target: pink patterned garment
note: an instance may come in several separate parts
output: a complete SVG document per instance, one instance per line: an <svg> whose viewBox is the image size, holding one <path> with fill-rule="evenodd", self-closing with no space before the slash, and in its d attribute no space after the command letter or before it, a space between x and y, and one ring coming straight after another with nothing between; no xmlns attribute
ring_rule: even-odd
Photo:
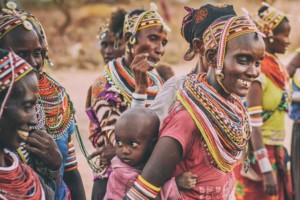
<svg viewBox="0 0 300 200"><path fill-rule="evenodd" d="M226 173L220 170L215 163L196 125L187 110L177 110L171 112L165 119L161 128L160 137L170 137L178 141L182 147L183 153L181 162L177 164L173 176L175 177L183 173L189 171L197 175L197 182L195 187L190 190L180 191L184 199L201 199L226 200L234 198L234 181L235 181L233 172Z"/></svg>

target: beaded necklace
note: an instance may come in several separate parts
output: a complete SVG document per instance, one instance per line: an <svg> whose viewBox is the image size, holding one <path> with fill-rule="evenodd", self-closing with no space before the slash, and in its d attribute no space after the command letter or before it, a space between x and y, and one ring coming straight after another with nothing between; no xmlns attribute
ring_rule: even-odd
<svg viewBox="0 0 300 200"><path fill-rule="evenodd" d="M71 107L71 103L69 98L63 87L44 72L40 77L38 85L39 91L39 95L38 102L36 108L38 119L38 125L33 128L38 129L42 129L44 126L46 129L48 134L49 134L56 140L60 139L66 134L69 127L73 118L73 113Z"/></svg>
<svg viewBox="0 0 300 200"><path fill-rule="evenodd" d="M12 166L6 167L0 167L0 198L11 200L15 199L38 200L43 200L45 199L43 190L40 181L37 176L30 167L25 164L21 163L15 154L7 150L3 150L5 151L5 158L9 164L10 162Z"/></svg>
<svg viewBox="0 0 300 200"><path fill-rule="evenodd" d="M198 76L196 75L191 75L185 82L177 94L179 100L191 115L207 145L209 150L217 165L223 172L231 172L237 162L241 157L242 150L245 149L247 142L250 138L251 134L248 115L239 98L232 95L227 99L224 98L216 92L214 88L207 83L206 78L206 74L202 74Z"/></svg>
<svg viewBox="0 0 300 200"><path fill-rule="evenodd" d="M104 74L107 80L111 85L115 85L124 97L124 98L128 104L131 104L132 94L135 90L135 86L136 86L134 77L131 71L129 70L123 65L122 58L118 58L112 61L111 61L105 66L104 70ZM148 72L147 75L148 75L149 85L146 92L147 94L147 98L146 105L150 105L152 104L155 97L159 90L162 86L163 82L158 76L151 72Z"/></svg>

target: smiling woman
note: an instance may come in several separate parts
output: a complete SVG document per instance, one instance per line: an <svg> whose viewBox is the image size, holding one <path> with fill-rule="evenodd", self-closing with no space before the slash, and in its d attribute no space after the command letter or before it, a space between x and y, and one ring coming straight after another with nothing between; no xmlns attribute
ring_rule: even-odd
<svg viewBox="0 0 300 200"><path fill-rule="evenodd" d="M254 199L263 199L267 200L272 199L291 199L291 179L287 170L285 161L287 156L283 146L285 135L285 117L288 107L289 85L288 81L289 75L286 69L280 62L276 54L284 54L289 44L289 35L291 27L287 18L282 12L264 3L255 15L254 20L258 27L266 36L264 40L266 47L265 56L261 64L261 75L251 84L247 98L247 104L253 132L251 140L251 151L249 152L251 164L250 173L245 173L242 165L237 166L235 171L237 180L236 189L236 197L241 200ZM291 76L295 69L290 71Z"/></svg>
<svg viewBox="0 0 300 200"><path fill-rule="evenodd" d="M160 131L159 140L141 174L124 199L134 199L138 198L145 199L155 199L162 185L172 176L177 176L184 172L190 172L197 175L195 187L189 190L181 190L182 199L234 199L234 180L233 169L242 157L242 151L246 148L247 142L251 136L248 116L238 96L245 96L250 84L259 74L259 66L264 54L264 45L262 37L257 30L253 22L246 16L230 16L219 18L213 22L206 22L210 24L203 34L203 38L199 38L194 47L194 51L203 53L198 56L204 56L209 66L208 73L193 74L182 84L181 88L177 93L178 100L164 121ZM196 28L203 21L209 20L206 9L188 9L189 14L183 19L183 27L190 23L195 25L190 28ZM209 15L213 15L219 8L228 9L233 8L225 4L217 4ZM139 191L138 197L136 191Z"/></svg>
<svg viewBox="0 0 300 200"><path fill-rule="evenodd" d="M124 57L114 59L107 64L104 68L104 74L97 78L88 95L86 106L88 115L90 119L90 139L94 147L100 150L93 153L91 157L97 156L99 163L97 163L99 170L93 174L95 175L92 199L102 199L105 193L108 175L107 171L107 165L115 155L114 143L115 145L114 132L115 124L121 113L131 106L147 106L151 104L154 98L161 87L162 83L160 77L151 72L151 71L161 59L164 53L167 42L167 32L169 29L156 11L157 7L153 3L150 10L136 10L126 15L123 30L123 35L125 42L126 49Z"/></svg>
<svg viewBox="0 0 300 200"><path fill-rule="evenodd" d="M23 131L29 131L31 126L35 125L38 122L35 114L35 105L38 95L38 81L36 76L33 72L33 68L22 59L12 52L0 50L0 83L1 81L0 96L1 109L0 116L0 195L0 199L14 199L18 198L35 200L54 199L54 192L46 186L29 166L23 163L18 159L17 155L10 151L12 149L14 150L20 146L20 142L24 139L18 134Z"/></svg>

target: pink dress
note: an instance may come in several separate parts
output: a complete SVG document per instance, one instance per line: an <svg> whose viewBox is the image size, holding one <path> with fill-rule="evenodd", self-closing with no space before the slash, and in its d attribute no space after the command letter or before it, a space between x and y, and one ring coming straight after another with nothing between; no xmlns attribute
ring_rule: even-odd
<svg viewBox="0 0 300 200"><path fill-rule="evenodd" d="M125 164L118 159L120 158L114 157L111 162L112 172L109 177L107 186L107 190L105 195L104 200L122 200L127 192L131 187L138 176L141 172L142 168L134 168ZM174 177L165 183L160 192L159 195L158 199L165 200L170 199L174 200L178 200L182 199L182 197L178 190L176 184L175 179Z"/></svg>
<svg viewBox="0 0 300 200"><path fill-rule="evenodd" d="M180 191L184 199L209 199L214 200L221 199L223 200L234 199L234 176L232 172L227 173L220 170L215 163L196 125L188 112L184 109L180 110L173 110L164 120L160 133L160 137L170 137L178 141L182 148L182 160L177 165L172 176L175 177L185 172L192 172L193 174L197 174L197 182L195 187L190 190Z"/></svg>

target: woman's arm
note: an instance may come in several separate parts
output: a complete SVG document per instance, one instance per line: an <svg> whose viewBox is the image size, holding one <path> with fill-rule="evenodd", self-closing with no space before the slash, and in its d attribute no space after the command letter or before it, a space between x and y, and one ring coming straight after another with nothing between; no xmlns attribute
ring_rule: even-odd
<svg viewBox="0 0 300 200"><path fill-rule="evenodd" d="M297 53L292 59L288 65L287 68L288 74L289 72L289 74L291 78L295 72L297 68L300 68L300 53Z"/></svg>
<svg viewBox="0 0 300 200"><path fill-rule="evenodd" d="M170 178L172 173L176 166L180 162L182 155L182 150L181 146L178 141L168 136L160 138L153 151L149 160L148 161L141 174L127 193L124 198L125 200L138 199L156 199L162 185Z"/></svg>
<svg viewBox="0 0 300 200"><path fill-rule="evenodd" d="M251 86L248 93L247 98L247 105L249 109L249 110L254 107L261 106L262 106L262 97L263 91L259 82L253 82ZM277 185L275 177L272 170L270 172L268 169L268 172L263 172L262 175L264 190L268 195L276 195L277 193ZM252 132L251 141L254 152L254 153L258 153L265 149L265 148L262 137L262 132L259 126L252 126ZM261 113L257 114L252 114L250 113L251 118L261 118L262 114ZM265 157L267 163L267 167L269 162L270 165L270 162L267 157L266 159ZM262 159L258 160L258 164L261 160L264 160Z"/></svg>
<svg viewBox="0 0 300 200"><path fill-rule="evenodd" d="M160 187L170 178L172 173L176 166L180 161L182 157L182 150L181 146L178 141L170 137L162 137L158 142L155 147L148 161L141 174L144 179L150 183L155 186Z"/></svg>

